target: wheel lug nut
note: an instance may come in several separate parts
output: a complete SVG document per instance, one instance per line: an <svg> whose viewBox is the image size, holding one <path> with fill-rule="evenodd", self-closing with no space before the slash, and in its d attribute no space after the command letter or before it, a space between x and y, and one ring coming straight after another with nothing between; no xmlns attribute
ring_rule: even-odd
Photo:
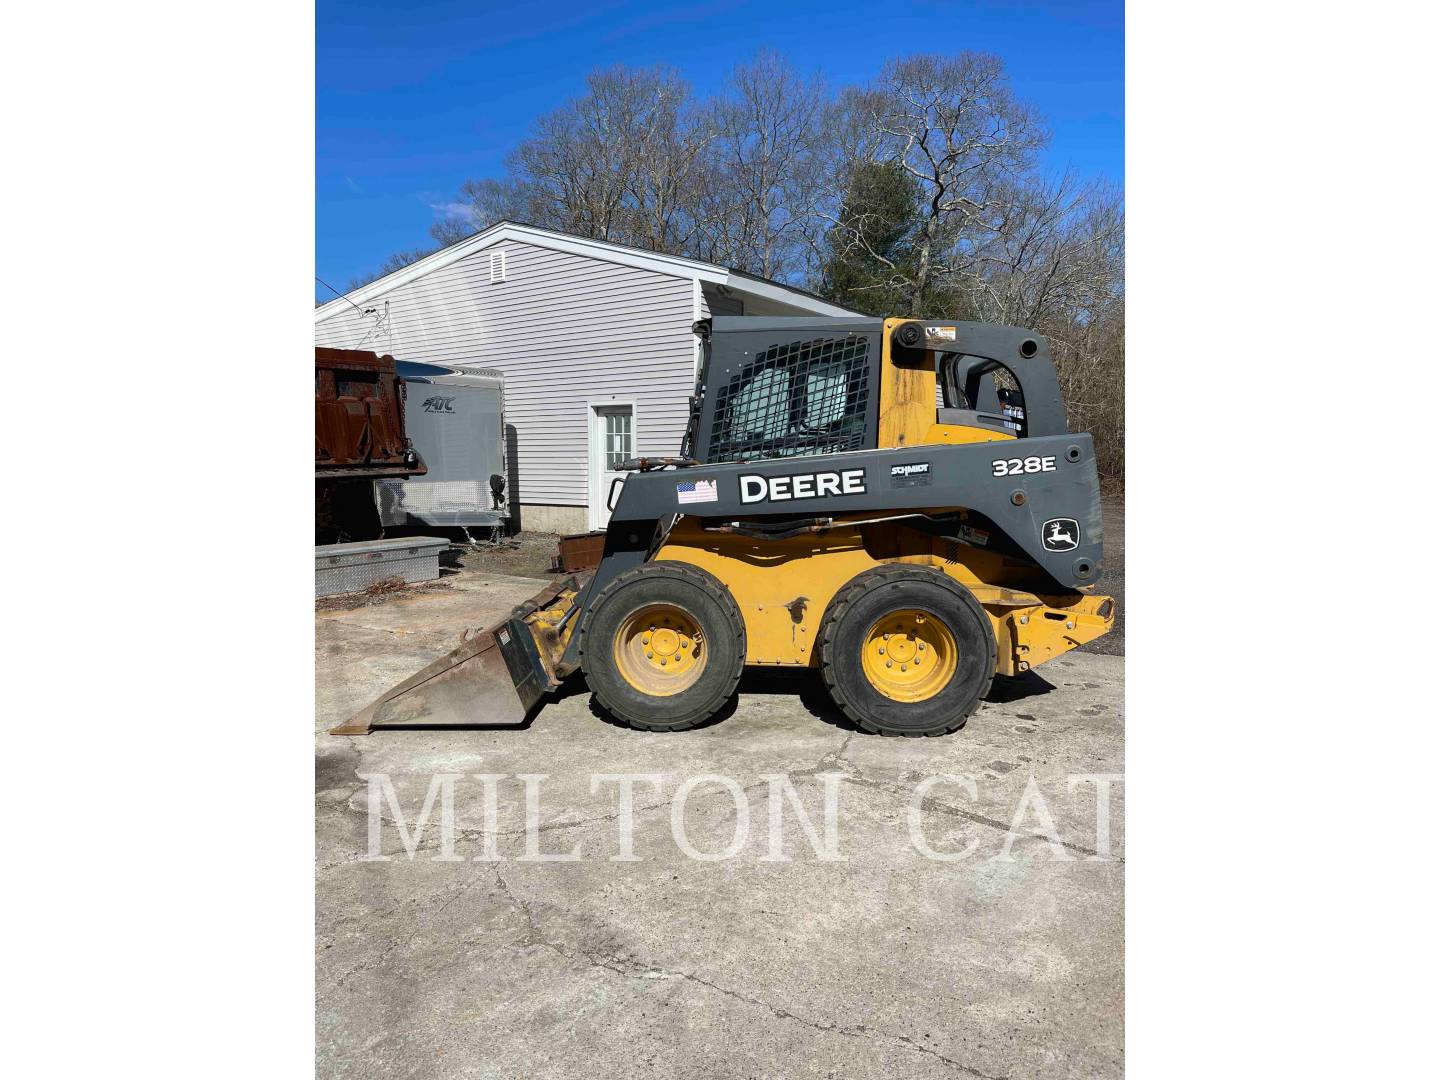
<svg viewBox="0 0 1440 1080"><path fill-rule="evenodd" d="M660 661L661 665L664 666L668 663L667 662L666 658L662 657Z"/></svg>
<svg viewBox="0 0 1440 1080"><path fill-rule="evenodd" d="M908 669L907 668L904 664L903 666L902 664L901 671L904 672Z"/></svg>
<svg viewBox="0 0 1440 1080"><path fill-rule="evenodd" d="M647 649L646 654L647 658L653 659L653 652Z"/></svg>
<svg viewBox="0 0 1440 1080"><path fill-rule="evenodd" d="M642 644L649 644L651 640L649 633L642 636Z"/></svg>
<svg viewBox="0 0 1440 1080"><path fill-rule="evenodd" d="M884 655L885 651L884 645L878 648L878 652L880 655Z"/></svg>
<svg viewBox="0 0 1440 1080"><path fill-rule="evenodd" d="M918 644L918 651L924 651L925 645L923 641Z"/></svg>
<svg viewBox="0 0 1440 1080"><path fill-rule="evenodd" d="M889 668L893 667L893 662L887 659L886 663L886 667Z"/></svg>

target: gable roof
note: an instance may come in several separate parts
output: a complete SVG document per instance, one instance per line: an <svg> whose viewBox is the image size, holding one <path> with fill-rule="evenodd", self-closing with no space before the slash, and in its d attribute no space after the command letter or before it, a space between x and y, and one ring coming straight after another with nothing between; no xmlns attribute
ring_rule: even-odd
<svg viewBox="0 0 1440 1080"><path fill-rule="evenodd" d="M689 258L664 254L606 241L595 240L525 224L502 220L486 229L315 308L315 322L322 322L353 304L364 304L398 287L502 241L516 241L551 250L560 251L673 276L718 285L797 308L805 312L829 316L853 316L859 314L806 291L723 266Z"/></svg>

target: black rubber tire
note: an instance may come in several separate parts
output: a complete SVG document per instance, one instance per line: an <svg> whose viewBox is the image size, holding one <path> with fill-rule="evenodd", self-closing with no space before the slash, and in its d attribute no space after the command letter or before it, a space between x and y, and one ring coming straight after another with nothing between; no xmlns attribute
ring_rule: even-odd
<svg viewBox="0 0 1440 1080"><path fill-rule="evenodd" d="M970 591L937 569L899 564L886 564L860 573L838 592L827 608L820 629L821 675L838 708L864 731L889 736L939 736L961 729L991 686L997 662L997 644L989 618ZM957 670L943 689L922 702L899 702L880 693L864 674L861 657L866 633L887 613L910 608L926 611L943 622L957 641Z"/></svg>
<svg viewBox="0 0 1440 1080"><path fill-rule="evenodd" d="M675 731L693 728L709 720L727 704L735 692L747 657L744 619L727 588L710 573L687 564L669 561L652 561L619 576L600 593L581 628L580 663L593 697L608 715L627 726L646 731ZM619 671L614 654L614 640L624 620L635 611L656 602L677 605L694 618L706 637L708 652L705 667L694 684L674 695L651 696L630 684Z"/></svg>

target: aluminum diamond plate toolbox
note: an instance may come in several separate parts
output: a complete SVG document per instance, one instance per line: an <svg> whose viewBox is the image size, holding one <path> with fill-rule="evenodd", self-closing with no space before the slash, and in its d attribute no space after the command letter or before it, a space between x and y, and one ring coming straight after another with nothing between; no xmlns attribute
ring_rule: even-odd
<svg viewBox="0 0 1440 1080"><path fill-rule="evenodd" d="M397 577L408 584L434 580L439 578L439 553L448 546L448 539L434 537L409 537L315 547L315 596L320 597L364 590L376 582Z"/></svg>

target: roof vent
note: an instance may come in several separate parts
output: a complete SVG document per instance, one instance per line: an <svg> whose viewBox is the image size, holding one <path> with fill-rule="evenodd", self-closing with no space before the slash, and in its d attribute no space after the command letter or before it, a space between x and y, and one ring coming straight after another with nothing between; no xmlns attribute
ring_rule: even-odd
<svg viewBox="0 0 1440 1080"><path fill-rule="evenodd" d="M504 250L491 252L489 258L489 279L492 283L506 281L506 254Z"/></svg>

